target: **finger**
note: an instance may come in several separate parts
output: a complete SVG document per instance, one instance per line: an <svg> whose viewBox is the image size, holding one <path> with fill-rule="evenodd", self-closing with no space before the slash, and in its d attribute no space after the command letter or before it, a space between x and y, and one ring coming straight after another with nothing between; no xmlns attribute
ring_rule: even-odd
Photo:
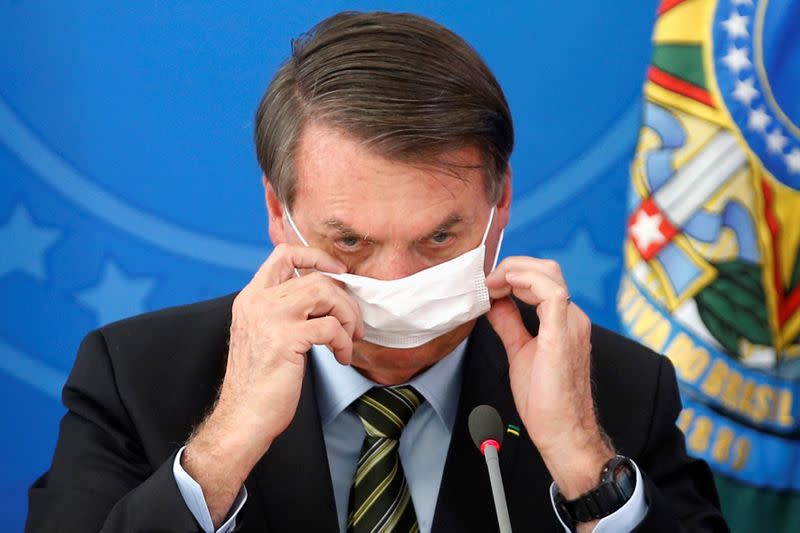
<svg viewBox="0 0 800 533"><path fill-rule="evenodd" d="M489 293L490 299L494 300L503 298L511 294L512 287L508 283L505 278L505 276L508 271L510 262L513 258L510 257L503 260L486 278L485 282Z"/></svg>
<svg viewBox="0 0 800 533"><path fill-rule="evenodd" d="M326 345L330 348L338 362L344 365L349 365L352 360L353 342L351 337L338 320L332 316L326 316L307 320L304 324L304 337L307 342L311 344L322 344Z"/></svg>
<svg viewBox="0 0 800 533"><path fill-rule="evenodd" d="M344 264L331 256L321 249L283 243L276 246L269 258L265 261L256 273L251 283L259 287L269 287L277 285L295 277L295 269L306 268L327 272L342 273L346 272L347 268Z"/></svg>
<svg viewBox="0 0 800 533"><path fill-rule="evenodd" d="M332 279L317 272L302 277L290 280L281 285L282 292L286 298L291 298L289 305L290 312L295 316L302 319L310 319L329 315L335 317L341 324L352 338L363 338L364 328L359 307L352 297Z"/></svg>
<svg viewBox="0 0 800 533"><path fill-rule="evenodd" d="M517 354L524 345L532 339L532 336L525 326L522 320L521 315L517 306L511 298L506 297L492 302L491 307L486 316L493 328L500 338L505 348L510 361Z"/></svg>
<svg viewBox="0 0 800 533"><path fill-rule="evenodd" d="M549 278L557 284L564 285L564 281L557 263L550 260L543 260L526 257L511 257L504 261L500 267L487 276L486 283L489 293L491 299L498 299L504 297L512 292L512 288L508 283L506 279L507 274L519 272L525 273L530 271L537 272Z"/></svg>
<svg viewBox="0 0 800 533"><path fill-rule="evenodd" d="M547 276L539 272L531 270L526 272L511 272L506 275L506 280L512 287L512 293L522 301L536 306L536 311L540 321L540 327L539 334L560 332L566 333L568 322L569 299L566 287L555 282Z"/></svg>
<svg viewBox="0 0 800 533"><path fill-rule="evenodd" d="M525 271L516 271L508 272L505 277L507 283L511 286L511 290L514 295L529 304L534 305L538 305L545 302L552 303L566 307L569 297L568 291L565 285L555 282L548 276L536 270L529 270Z"/></svg>
<svg viewBox="0 0 800 533"><path fill-rule="evenodd" d="M486 282L486 286L489 290L489 298L494 300L502 298L512 293L519 298L519 289L514 293L514 286L508 282L509 276L513 279L519 277L525 278L532 276L535 278L531 283L536 283L536 278L545 282L543 286L554 286L564 287L563 278L554 279L547 271L540 268L541 265L534 263L518 263L515 265L506 265L503 276L493 276L491 279L487 278ZM536 306L538 302L530 301L530 297L523 296L522 299ZM531 289L537 288L533 284Z"/></svg>
<svg viewBox="0 0 800 533"><path fill-rule="evenodd" d="M536 270L546 275L557 283L565 284L560 265L554 260L517 256L505 258L491 274L487 278L487 285L495 286L496 283L502 283L502 279L508 272L515 271Z"/></svg>
<svg viewBox="0 0 800 533"><path fill-rule="evenodd" d="M352 296L343 288L342 283L320 273L313 273L309 275L313 279L318 276L323 279L319 282L329 285L332 292L330 296L330 302L320 301L312 311L310 316L319 316L323 313L337 317L353 339L358 340L362 339L365 334L365 328L358 304ZM334 305L327 311L323 311L327 308L329 302ZM345 312L348 308L352 312L348 313Z"/></svg>
<svg viewBox="0 0 800 533"><path fill-rule="evenodd" d="M352 317L353 331L351 336L355 340L362 340L365 334L365 328L361 313L361 310L358 304L352 296L345 290L340 281L325 277L332 282L335 293L338 297L337 301L341 301L349 306L352 312Z"/></svg>
<svg viewBox="0 0 800 533"><path fill-rule="evenodd" d="M511 294L512 290L511 285L506 282L505 277L500 278L493 278L491 285L487 278L487 287L489 291L489 296L491 300L499 300Z"/></svg>

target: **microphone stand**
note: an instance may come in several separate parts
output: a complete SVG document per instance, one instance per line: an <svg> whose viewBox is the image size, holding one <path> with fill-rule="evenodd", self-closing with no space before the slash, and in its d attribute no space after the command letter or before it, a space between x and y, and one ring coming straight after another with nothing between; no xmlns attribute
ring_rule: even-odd
<svg viewBox="0 0 800 533"><path fill-rule="evenodd" d="M500 533L512 533L507 505L499 466L498 443L493 440L486 440L481 447L488 469L493 496L499 527Z"/></svg>

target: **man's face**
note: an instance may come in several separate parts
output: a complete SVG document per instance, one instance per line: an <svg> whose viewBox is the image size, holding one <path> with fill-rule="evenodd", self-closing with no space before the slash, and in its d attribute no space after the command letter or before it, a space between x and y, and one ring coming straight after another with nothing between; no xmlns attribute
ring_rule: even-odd
<svg viewBox="0 0 800 533"><path fill-rule="evenodd" d="M312 123L306 126L300 140L296 157L297 189L291 216L309 245L322 249L346 264L350 273L383 280L398 279L451 259L479 246L490 215L491 206L486 197L480 155L476 149L466 148L453 151L437 158L454 164L446 166L401 163L383 158L336 130ZM381 370L409 371L411 375L433 364L448 353L467 336L475 322L470 322L417 348L405 349L387 348L363 341L356 342L352 364L369 374L380 375ZM267 199L270 216L270 236L275 244L284 242L300 244L271 189L267 186ZM486 241L486 273L491 269L501 229L507 224L510 198L510 181L509 177Z"/></svg>

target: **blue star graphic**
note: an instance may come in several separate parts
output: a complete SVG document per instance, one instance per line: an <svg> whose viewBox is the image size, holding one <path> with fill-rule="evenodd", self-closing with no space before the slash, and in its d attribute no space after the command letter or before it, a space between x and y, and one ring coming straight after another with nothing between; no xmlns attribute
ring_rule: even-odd
<svg viewBox="0 0 800 533"><path fill-rule="evenodd" d="M604 288L605 280L609 274L616 270L619 261L615 256L598 251L595 247L587 230L583 228L579 228L565 248L541 252L542 256L555 260L560 264L571 295L597 307L602 307L605 302Z"/></svg>
<svg viewBox="0 0 800 533"><path fill-rule="evenodd" d="M18 204L9 218L4 225L0 227L0 247L3 251L0 255L0 277L15 271L25 272L37 280L42 281L46 280L45 255L49 248L58 240L63 230L55 228L38 225L33 221L27 208L22 204Z"/></svg>
<svg viewBox="0 0 800 533"><path fill-rule="evenodd" d="M127 275L112 261L108 261L104 266L100 279L92 286L76 293L75 298L95 313L98 324L104 324L146 311L145 301L154 288L156 281L151 278L134 278Z"/></svg>

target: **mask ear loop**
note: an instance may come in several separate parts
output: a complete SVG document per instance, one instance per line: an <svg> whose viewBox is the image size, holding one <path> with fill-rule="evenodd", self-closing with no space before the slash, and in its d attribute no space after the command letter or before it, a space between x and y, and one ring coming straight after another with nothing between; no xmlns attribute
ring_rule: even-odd
<svg viewBox="0 0 800 533"><path fill-rule="evenodd" d="M493 262L492 271L496 268L498 261L502 244L504 236L504 228L501 232L498 242Z"/></svg>
<svg viewBox="0 0 800 533"><path fill-rule="evenodd" d="M284 212L290 225L297 236L306 247L309 247L309 245L300 232L295 224L288 208L284 205Z"/></svg>
<svg viewBox="0 0 800 533"><path fill-rule="evenodd" d="M308 243L302 235L295 224L291 216L289 209L284 205L283 207L285 215L290 225L297 236L306 247L310 247ZM299 278L301 275L297 268L294 268L294 272L295 276Z"/></svg>
<svg viewBox="0 0 800 533"><path fill-rule="evenodd" d="M486 240L492 224L496 208L496 207L493 206L491 211L490 214L489 220L486 227L482 238L481 245L485 245Z"/></svg>
<svg viewBox="0 0 800 533"><path fill-rule="evenodd" d="M482 246L485 245L486 240L492 224L494 216L496 212L496 207L495 205L490 213L489 221L485 230L481 243ZM498 242L492 267L492 270L494 270L497 264L504 236L504 228L501 232Z"/></svg>

